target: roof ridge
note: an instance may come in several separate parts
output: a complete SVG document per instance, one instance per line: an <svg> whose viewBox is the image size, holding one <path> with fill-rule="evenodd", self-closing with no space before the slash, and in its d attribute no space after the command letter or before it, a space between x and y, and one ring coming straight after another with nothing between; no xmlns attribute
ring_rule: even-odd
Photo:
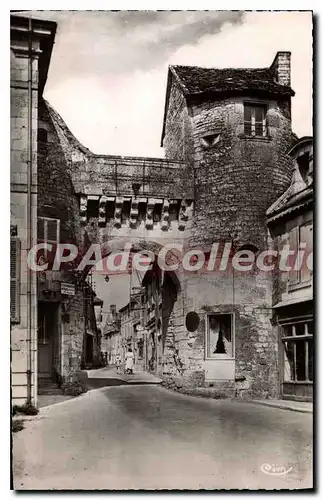
<svg viewBox="0 0 323 500"><path fill-rule="evenodd" d="M269 67L264 67L260 68L254 67L214 67L198 65L178 64L174 65L170 65L169 67L172 68L176 68L180 67L191 68L203 69L212 70L222 70L239 71L244 70L269 71L273 68Z"/></svg>

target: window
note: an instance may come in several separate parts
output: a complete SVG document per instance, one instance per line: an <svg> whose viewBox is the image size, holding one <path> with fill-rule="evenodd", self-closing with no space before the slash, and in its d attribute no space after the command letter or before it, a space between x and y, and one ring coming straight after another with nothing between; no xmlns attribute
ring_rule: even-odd
<svg viewBox="0 0 323 500"><path fill-rule="evenodd" d="M284 382L313 382L313 320L304 320L290 324L282 325L282 340L284 352L284 370L283 374L284 378Z"/></svg>
<svg viewBox="0 0 323 500"><path fill-rule="evenodd" d="M19 323L20 319L20 270L21 248L21 243L19 239L15 238L11 238L10 241L10 318L11 322Z"/></svg>
<svg viewBox="0 0 323 500"><path fill-rule="evenodd" d="M244 134L250 136L264 137L267 136L267 129L266 118L267 108L265 105L255 104L244 104Z"/></svg>
<svg viewBox="0 0 323 500"><path fill-rule="evenodd" d="M219 142L220 138L220 133L213 133L215 134L210 134L205 136L201 138L201 142L202 146L206 148L209 147L213 146Z"/></svg>
<svg viewBox="0 0 323 500"><path fill-rule="evenodd" d="M305 183L309 182L308 181L308 175L313 173L313 164L312 160L310 163L310 154L311 153L307 152L297 158L298 168L299 166L299 171Z"/></svg>
<svg viewBox="0 0 323 500"><path fill-rule="evenodd" d="M48 139L48 134L46 129L42 128L38 128L37 134L37 138L38 142L47 143Z"/></svg>
<svg viewBox="0 0 323 500"><path fill-rule="evenodd" d="M233 314L211 314L207 315L206 336L206 358L234 358L233 335Z"/></svg>
<svg viewBox="0 0 323 500"><path fill-rule="evenodd" d="M145 342L141 341L137 343L138 349L138 358L142 359L144 356L144 343Z"/></svg>
<svg viewBox="0 0 323 500"><path fill-rule="evenodd" d="M37 224L37 235L38 241L51 244L56 246L60 240L60 219L47 218L39 217ZM44 257L47 258L49 253L48 250L44 250Z"/></svg>
<svg viewBox="0 0 323 500"><path fill-rule="evenodd" d="M289 238L289 242L291 250L295 251L296 258L291 260L290 265L292 265L294 269L290 272L289 279L289 284L293 285L311 282L313 272L307 265L307 259L313 250L313 223L311 222L298 226L290 230ZM298 260L298 251L303 251L305 256L301 259L301 253L299 253L300 257ZM300 243L303 246L300 248Z"/></svg>
<svg viewBox="0 0 323 500"><path fill-rule="evenodd" d="M47 130L43 128L38 128L37 132L38 152L40 154L46 154L47 150L48 136Z"/></svg>

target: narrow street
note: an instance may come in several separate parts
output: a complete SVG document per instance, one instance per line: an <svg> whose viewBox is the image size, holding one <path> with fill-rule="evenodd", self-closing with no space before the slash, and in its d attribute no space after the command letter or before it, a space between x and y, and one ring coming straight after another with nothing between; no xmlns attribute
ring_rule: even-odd
<svg viewBox="0 0 323 500"><path fill-rule="evenodd" d="M14 436L13 443L14 463L14 487L19 490L38 489L253 489L259 488L278 489L308 488L312 486L311 471L312 415L228 400L212 400L179 395L156 385L134 386L127 385L97 389L73 400L42 409L36 419L26 422L26 428ZM267 474L268 465L282 468L289 473L278 475Z"/></svg>

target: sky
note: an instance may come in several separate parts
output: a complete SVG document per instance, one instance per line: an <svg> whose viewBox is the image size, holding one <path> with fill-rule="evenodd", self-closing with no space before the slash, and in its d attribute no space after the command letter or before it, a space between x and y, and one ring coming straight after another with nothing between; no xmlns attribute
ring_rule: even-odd
<svg viewBox="0 0 323 500"><path fill-rule="evenodd" d="M168 65L173 64L200 65L207 67L267 67L271 65L277 51L291 51L291 84L296 94L292 101L292 123L294 132L299 136L312 135L312 21L310 12L178 11L30 11L32 17L58 21L58 27L44 96L61 115L75 136L94 153L139 156L164 157L160 144ZM106 283L100 275L96 280L96 291L104 301L104 311L108 310L111 303L121 307L129 301L129 276L116 276Z"/></svg>
<svg viewBox="0 0 323 500"><path fill-rule="evenodd" d="M199 65L209 67L269 67L278 49L292 51L292 86L297 95L293 98L293 129L299 136L312 134L312 21L310 12L170 11L30 11L32 16L57 21L58 27L44 96L60 114L76 137L94 153L139 156L163 157L163 150L160 146L167 74L169 64Z"/></svg>

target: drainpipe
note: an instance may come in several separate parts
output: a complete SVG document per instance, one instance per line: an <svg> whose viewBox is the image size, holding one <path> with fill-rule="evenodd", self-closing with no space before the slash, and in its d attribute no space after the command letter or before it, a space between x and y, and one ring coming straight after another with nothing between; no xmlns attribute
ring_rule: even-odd
<svg viewBox="0 0 323 500"><path fill-rule="evenodd" d="M28 150L27 189L27 252L29 252L32 246L32 198L31 194L33 158L32 135L32 19L29 17L28 32L28 127L27 146ZM31 269L27 265L27 404L32 404L32 293L32 278Z"/></svg>

